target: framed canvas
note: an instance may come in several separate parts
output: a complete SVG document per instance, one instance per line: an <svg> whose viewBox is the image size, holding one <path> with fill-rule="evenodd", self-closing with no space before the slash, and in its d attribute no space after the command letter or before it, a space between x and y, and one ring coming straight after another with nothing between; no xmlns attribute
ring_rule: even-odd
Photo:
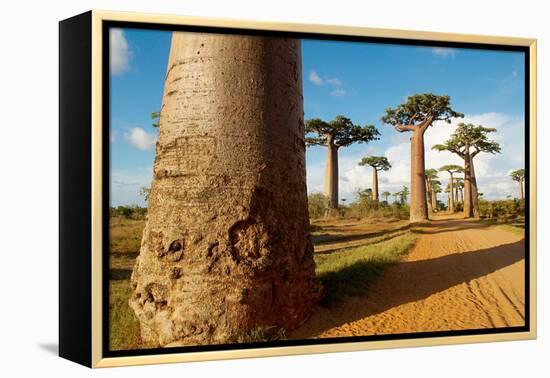
<svg viewBox="0 0 550 378"><path fill-rule="evenodd" d="M91 11L60 22L60 262L59 355L88 367L99 367L527 339L536 338L536 40L532 39L321 25L272 23L162 15Z"/></svg>

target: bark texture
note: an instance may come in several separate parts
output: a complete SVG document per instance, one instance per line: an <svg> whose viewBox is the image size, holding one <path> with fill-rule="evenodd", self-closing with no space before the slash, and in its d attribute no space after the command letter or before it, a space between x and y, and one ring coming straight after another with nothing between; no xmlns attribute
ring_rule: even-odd
<svg viewBox="0 0 550 378"><path fill-rule="evenodd" d="M161 346L228 343L260 327L295 328L307 318L314 304L320 297L320 284L315 276L312 245L309 239L305 167L305 154L300 41L293 39L186 33L174 33L166 77L147 223L143 234L141 249L131 279L134 291L130 304L140 321L142 337L149 343Z"/></svg>
<svg viewBox="0 0 550 378"><path fill-rule="evenodd" d="M414 131L411 140L411 175L410 206L410 222L420 222L428 220L428 214L426 198L425 171L424 138L425 128L419 128Z"/></svg>

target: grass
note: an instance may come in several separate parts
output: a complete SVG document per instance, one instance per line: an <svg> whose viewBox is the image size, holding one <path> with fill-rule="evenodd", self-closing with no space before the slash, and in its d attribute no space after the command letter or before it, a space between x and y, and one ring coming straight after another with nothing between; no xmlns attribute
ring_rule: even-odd
<svg viewBox="0 0 550 378"><path fill-rule="evenodd" d="M324 297L321 303L329 307L335 305L348 296L355 296L365 294L370 283L376 278L389 266L398 263L415 243L417 236L410 233L401 236L375 244L342 250L330 254L316 255L315 260L317 265L316 272L323 284L324 290Z"/></svg>
<svg viewBox="0 0 550 378"><path fill-rule="evenodd" d="M143 347L141 342L139 322L133 311L129 306L128 301L132 293L129 280L119 280L117 281L110 281L109 290L109 336L111 350L120 350L135 349Z"/></svg>
<svg viewBox="0 0 550 378"><path fill-rule="evenodd" d="M141 238L143 230L145 226L145 220L137 220L120 217L110 217L110 253L116 253L139 252L141 244Z"/></svg>
<svg viewBox="0 0 550 378"><path fill-rule="evenodd" d="M238 343L250 343L261 342L282 340L286 339L286 334L284 329L276 327L259 327L252 330L248 333L239 336L237 340Z"/></svg>

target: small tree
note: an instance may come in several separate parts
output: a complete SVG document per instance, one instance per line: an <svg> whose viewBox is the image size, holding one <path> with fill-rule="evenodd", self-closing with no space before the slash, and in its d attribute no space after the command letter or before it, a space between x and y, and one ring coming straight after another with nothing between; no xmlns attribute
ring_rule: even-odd
<svg viewBox="0 0 550 378"><path fill-rule="evenodd" d="M334 120L327 122L320 119L311 119L305 121L306 142L307 146L319 145L327 147L327 157L325 173L325 193L328 198L329 204L329 208L334 209L338 208L338 152L339 148L348 146L354 143L365 143L379 139L379 131L372 125L359 126L352 123L350 119L341 115L337 115Z"/></svg>
<svg viewBox="0 0 550 378"><path fill-rule="evenodd" d="M424 135L427 129L435 121L440 120L450 123L452 118L457 117L463 117L463 114L455 111L451 108L449 96L441 96L429 93L425 94L419 94L408 97L406 102L393 109L391 108L386 109L385 113L381 119L383 123L393 125L398 132L412 132L411 143L411 182L410 221L422 221L428 219L428 215L426 199L425 166Z"/></svg>
<svg viewBox="0 0 550 378"><path fill-rule="evenodd" d="M456 173L465 171L463 169L463 168L457 165L445 165L441 167L440 166L439 171L443 172L444 171L450 173L449 188L450 193L449 198L449 203L448 207L450 212L454 212L455 210L454 191L454 179L453 175Z"/></svg>
<svg viewBox="0 0 550 378"><path fill-rule="evenodd" d="M142 187L141 189L140 187L139 195L144 197L145 202L148 203L151 191L151 188L147 187Z"/></svg>
<svg viewBox="0 0 550 378"><path fill-rule="evenodd" d="M387 191L386 191L382 193L382 195L385 199L386 203L390 203L389 202L388 198L391 196L391 193Z"/></svg>
<svg viewBox="0 0 550 378"><path fill-rule="evenodd" d="M520 200L524 200L524 188L523 186L525 178L525 170L523 169L519 169L511 172L510 175L513 180L514 181L518 182L519 186L519 190Z"/></svg>
<svg viewBox="0 0 550 378"><path fill-rule="evenodd" d="M158 112L152 112L151 114L151 118L153 121L152 126L158 128L160 124L160 112L156 111Z"/></svg>
<svg viewBox="0 0 550 378"><path fill-rule="evenodd" d="M377 204L379 201L378 172L381 171L386 171L391 168L391 165L385 156L368 156L363 158L357 165L362 166L368 165L372 168L373 172L373 183L372 183L373 201Z"/></svg>

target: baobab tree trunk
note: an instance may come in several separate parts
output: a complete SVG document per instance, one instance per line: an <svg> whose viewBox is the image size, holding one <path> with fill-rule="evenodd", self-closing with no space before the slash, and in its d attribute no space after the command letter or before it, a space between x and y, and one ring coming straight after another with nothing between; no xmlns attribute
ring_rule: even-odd
<svg viewBox="0 0 550 378"><path fill-rule="evenodd" d="M325 194L328 200L328 205L329 209L338 209L338 147L334 144L332 136L327 136L327 157L325 171Z"/></svg>
<svg viewBox="0 0 550 378"><path fill-rule="evenodd" d="M431 196L432 210L438 209L437 208L437 191L436 193L433 189L431 192Z"/></svg>
<svg viewBox="0 0 550 378"><path fill-rule="evenodd" d="M428 220L428 215L426 197L425 172L424 139L425 128L418 128L413 133L411 139L411 179L410 202L410 222L420 222Z"/></svg>
<svg viewBox="0 0 550 378"><path fill-rule="evenodd" d="M429 213L433 213L433 208L431 198L431 187L430 182L426 176L425 175L426 194L426 199L428 211Z"/></svg>
<svg viewBox="0 0 550 378"><path fill-rule="evenodd" d="M453 174L454 173L450 172L449 195L449 211L452 213L454 213L455 209L454 198L454 181Z"/></svg>
<svg viewBox="0 0 550 378"><path fill-rule="evenodd" d="M131 278L133 294L129 302L140 323L142 337L147 344L161 346L229 343L261 327L295 328L307 318L320 295L320 285L314 273L313 249L309 237L306 187L300 41L296 39L240 36L220 34L173 33L164 91L149 208L140 251Z"/></svg>
<svg viewBox="0 0 550 378"><path fill-rule="evenodd" d="M476 177L474 163L474 159L471 155L470 159L471 179L471 187L472 205L473 215L476 219L480 217L479 204L479 197ZM463 196L462 192L461 193Z"/></svg>
<svg viewBox="0 0 550 378"><path fill-rule="evenodd" d="M458 182L455 189L455 203L459 203L459 191Z"/></svg>
<svg viewBox="0 0 550 378"><path fill-rule="evenodd" d="M373 199L374 203L378 203L379 201L378 179L378 172L376 168L372 167L373 171L373 176L372 191Z"/></svg>
<svg viewBox="0 0 550 378"><path fill-rule="evenodd" d="M523 200L524 200L524 190L523 185L524 179L522 178L520 178L519 182L518 180L519 185L519 189L520 199Z"/></svg>
<svg viewBox="0 0 550 378"><path fill-rule="evenodd" d="M463 213L465 218L469 218L472 217L472 196L471 173L471 165L470 152L469 145L466 144L464 148L465 149L464 156L464 192Z"/></svg>

